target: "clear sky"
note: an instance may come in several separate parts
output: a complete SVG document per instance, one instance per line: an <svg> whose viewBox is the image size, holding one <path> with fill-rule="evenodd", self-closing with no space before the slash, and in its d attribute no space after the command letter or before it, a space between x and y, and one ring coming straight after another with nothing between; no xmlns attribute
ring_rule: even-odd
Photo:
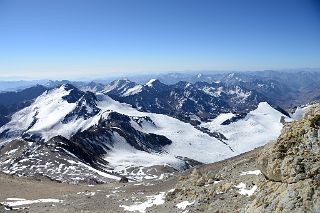
<svg viewBox="0 0 320 213"><path fill-rule="evenodd" d="M311 67L320 67L320 0L0 0L0 80L11 77L22 78L55 78L100 77L118 73L173 71L230 70L254 70Z"/></svg>

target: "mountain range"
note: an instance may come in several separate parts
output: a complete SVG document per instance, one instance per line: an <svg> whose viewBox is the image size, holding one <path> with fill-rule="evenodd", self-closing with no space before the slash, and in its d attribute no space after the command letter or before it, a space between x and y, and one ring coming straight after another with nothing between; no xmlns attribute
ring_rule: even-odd
<svg viewBox="0 0 320 213"><path fill-rule="evenodd" d="M273 79L275 73L233 73L216 75L217 80L192 82L180 81L173 84L166 84L157 79L152 79L145 83L137 83L126 79L116 80L107 84L63 81L63 82L52 81L44 86L39 85L19 91L1 93L0 142L0 170L10 174L30 176L40 175L64 182L107 182L111 180L119 180L123 175L131 179L150 178L150 175L130 172L135 168L146 168L158 165L167 165L176 170L183 170L204 163L216 162L251 150L277 138L280 133L284 120L289 121L292 114L293 104L297 102L305 104L317 99L316 92L308 93L317 77L314 73L302 74L302 79L293 81L291 86L281 83L287 79L283 76L277 81ZM308 97L298 97L307 92ZM287 101L294 97L294 101ZM200 79L205 77L201 74Z"/></svg>

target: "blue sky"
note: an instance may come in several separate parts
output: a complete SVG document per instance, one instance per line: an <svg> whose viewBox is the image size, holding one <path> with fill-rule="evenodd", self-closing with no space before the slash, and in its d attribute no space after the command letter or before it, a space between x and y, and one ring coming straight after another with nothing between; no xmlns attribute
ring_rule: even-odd
<svg viewBox="0 0 320 213"><path fill-rule="evenodd" d="M92 78L125 73L175 71L228 70L254 70L311 67L320 67L320 0L157 0L21 0L0 0L0 79L11 78L73 78L88 77Z"/></svg>

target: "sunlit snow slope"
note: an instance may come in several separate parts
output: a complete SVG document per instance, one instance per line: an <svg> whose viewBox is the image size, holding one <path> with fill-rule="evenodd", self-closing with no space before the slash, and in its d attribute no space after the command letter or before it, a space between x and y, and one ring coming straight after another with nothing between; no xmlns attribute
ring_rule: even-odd
<svg viewBox="0 0 320 213"><path fill-rule="evenodd" d="M206 123L202 123L201 126L205 127L213 131L217 131L225 135L228 139L227 143L232 147L236 154L239 154L248 151L265 144L271 140L276 139L279 135L282 128L282 124L280 123L280 119L283 114L273 108L266 102L261 102L258 106L258 108L252 111L243 119L237 121L228 125L221 125L222 122L232 117L232 114L222 114L212 121Z"/></svg>
<svg viewBox="0 0 320 213"><path fill-rule="evenodd" d="M76 108L78 102L70 103L62 98L70 93L64 86L45 93L36 99L32 105L14 114L11 121L6 125L0 128L0 134L5 132L7 137L0 142L4 143L7 139L19 138L23 134L29 133L38 135L46 141L55 136L60 135L68 139L74 134L79 131L83 131L95 125L98 125L99 120L107 117L110 112L114 111L131 117L130 123L133 128L144 133L152 133L165 136L172 141L172 144L165 146L161 154L151 153L137 150L128 144L124 138L115 132L113 134L113 138L114 142L110 151L106 154L105 159L109 162L111 166L122 168L130 166L148 166L160 164L169 164L178 167L180 162L175 156L187 157L204 163L208 163L224 159L252 149L265 144L279 135L282 127L280 120L282 114L273 108L267 103L260 103L257 109L251 112L243 119L228 125L219 125L225 120L233 116L232 114L222 114L212 121L200 125L212 131L218 131L225 135L228 139L224 143L209 135L200 131L190 124L171 117L166 115L160 114L141 112L126 104L120 103L103 94L97 94L96 106L100 109L99 113L88 118L76 117L65 121L65 117ZM139 124L133 120L136 117L144 117L148 115L154 124L144 121ZM90 106L84 103L86 111L90 112Z"/></svg>

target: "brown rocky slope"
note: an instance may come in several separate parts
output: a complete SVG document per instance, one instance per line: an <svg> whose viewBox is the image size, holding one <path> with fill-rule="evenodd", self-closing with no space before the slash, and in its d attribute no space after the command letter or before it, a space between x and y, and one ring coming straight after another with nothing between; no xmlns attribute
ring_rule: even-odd
<svg viewBox="0 0 320 213"><path fill-rule="evenodd" d="M214 213L231 212L251 213L288 212L292 213L299 212L305 212L320 213L320 126L320 104L311 106L301 120L285 124L281 134L277 141L251 151L229 159L211 164L200 166L195 169L163 178L145 180L140 183L133 182L127 183L112 183L97 185L80 184L76 185L43 180L38 181L31 178L11 176L0 173L0 212L5 212L9 209L8 202L13 198L24 198L28 200L36 200L40 198L51 198L58 199L60 203L38 203L18 206L14 206L12 212L81 212L124 212L128 207L132 210L145 206L144 210L139 212L157 213L206 212ZM163 196L160 200L156 200L155 196ZM153 201L158 203L153 205Z"/></svg>
<svg viewBox="0 0 320 213"><path fill-rule="evenodd" d="M174 191L167 196L168 201L176 203L187 200L190 205L186 208L191 212L246 212L250 213L259 212L310 212L315 213L320 212L320 104L316 104L309 107L302 119L285 124L281 134L277 140L270 143L261 149L255 150L238 157L225 161L223 166L219 166L218 163L203 166L194 170L192 173L181 176L179 181Z"/></svg>
<svg viewBox="0 0 320 213"><path fill-rule="evenodd" d="M320 212L320 104L316 104L309 108L302 119L285 125L280 136L277 141L266 146L260 154L257 161L258 167L264 175L266 179L258 183L259 190L255 199L245 207L245 212Z"/></svg>

